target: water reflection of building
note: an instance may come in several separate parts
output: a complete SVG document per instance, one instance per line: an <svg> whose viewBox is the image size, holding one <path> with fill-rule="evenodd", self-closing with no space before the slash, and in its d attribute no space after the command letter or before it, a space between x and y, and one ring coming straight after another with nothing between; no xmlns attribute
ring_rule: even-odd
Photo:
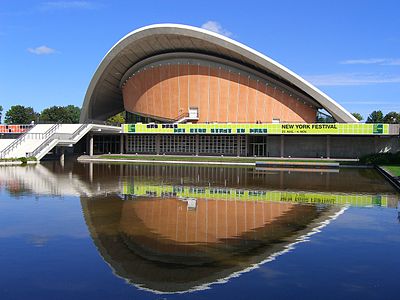
<svg viewBox="0 0 400 300"><path fill-rule="evenodd" d="M392 187L373 170L341 170L337 173L294 173L283 171L258 171L251 168L230 168L203 166L161 165L122 165L100 164L83 164L67 162L65 165L49 162L35 166L20 167L16 166L0 167L0 184L9 189L13 194L30 193L41 195L66 196L92 196L113 193L136 196L179 197L211 198L216 199L278 201L294 203L347 204L361 206L378 205L396 207L399 197Z"/></svg>
<svg viewBox="0 0 400 300"><path fill-rule="evenodd" d="M319 205L305 205L285 203L271 203L252 201L238 201L203 199L197 199L196 209L188 209L188 202L175 198L140 198L125 200L115 196L106 198L81 198L84 215L91 235L101 255L117 275L138 287L160 293L185 292L206 288L211 284L225 282L231 278L255 268L292 248L294 244L305 239L309 235L314 233L343 211L344 207Z"/></svg>
<svg viewBox="0 0 400 300"><path fill-rule="evenodd" d="M83 210L89 230L100 253L117 276L138 287L160 293L185 292L206 288L212 284L225 282L229 279L251 270L293 248L296 243L303 241L310 235L320 230L345 209L341 206L323 204L324 197L338 196L356 205L358 197L366 197L360 205L371 205L375 196L387 196L385 204L390 204L390 199L397 197L391 186L387 185L373 170L354 171L346 169L339 177L335 174L291 174L287 172L256 172L252 169L240 168L140 165L111 166L106 164L96 166L98 175L111 172L123 174L121 178L123 195L110 198L81 198ZM318 196L321 201L312 205L300 204L293 195ZM273 202L271 196L277 193L288 196L286 202Z"/></svg>
<svg viewBox="0 0 400 300"><path fill-rule="evenodd" d="M352 169L342 170L338 173L295 173L280 171L261 172L250 168L232 168L161 165L136 165L132 166L125 166L121 192L125 195L157 197L181 197L208 198L224 200L261 201L274 201L294 203L354 205L355 206L386 206L395 207L399 197L391 185L381 178L379 174L373 169L351 170Z"/></svg>
<svg viewBox="0 0 400 300"><path fill-rule="evenodd" d="M91 235L101 255L116 274L136 286L158 292L183 292L205 288L214 283L220 283L260 265L293 248L295 244L321 229L345 209L341 205L327 205L339 203L331 200L340 197L352 205L397 205L398 195L374 170L342 170L338 173L318 173L260 172L247 168L230 168L195 166L85 164L67 163L63 166L51 162L36 166L0 168L0 184L14 191L32 193L39 195L80 196L84 216ZM359 203L353 199L365 199Z"/></svg>
<svg viewBox="0 0 400 300"><path fill-rule="evenodd" d="M11 193L17 195L27 193L32 193L38 195L67 196L79 196L81 195L92 196L111 192L118 193L121 188L118 184L118 180L107 181L103 181L103 184L91 184L89 173L93 166L86 166L89 168L85 168L70 163L65 167L59 164L50 163L52 164L42 164L22 166L6 166L0 167L0 186L6 187Z"/></svg>

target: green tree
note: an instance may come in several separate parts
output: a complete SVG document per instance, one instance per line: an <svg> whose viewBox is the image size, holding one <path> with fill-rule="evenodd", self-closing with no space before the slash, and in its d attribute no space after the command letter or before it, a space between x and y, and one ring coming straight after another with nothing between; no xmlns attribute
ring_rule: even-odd
<svg viewBox="0 0 400 300"><path fill-rule="evenodd" d="M69 105L65 107L67 113L70 118L71 122L71 123L75 123L75 124L79 123L80 119L80 117L81 109L78 107L73 105Z"/></svg>
<svg viewBox="0 0 400 300"><path fill-rule="evenodd" d="M79 123L80 109L81 108L71 105L67 105L69 106L53 106L45 109L41 112L40 117L40 121L42 122L61 123Z"/></svg>
<svg viewBox="0 0 400 300"><path fill-rule="evenodd" d="M384 123L393 124L399 124L400 122L400 114L396 112L392 111L385 115L383 119Z"/></svg>
<svg viewBox="0 0 400 300"><path fill-rule="evenodd" d="M363 117L360 113L354 112L352 114L358 121L362 121L363 119Z"/></svg>
<svg viewBox="0 0 400 300"><path fill-rule="evenodd" d="M121 112L111 117L106 120L106 124L111 125L120 126L120 125L125 123L125 112Z"/></svg>
<svg viewBox="0 0 400 300"><path fill-rule="evenodd" d="M8 124L26 124L31 123L31 122L36 120L37 116L35 112L32 107L27 107L20 105L15 105L10 107L10 109L6 112L4 121Z"/></svg>
<svg viewBox="0 0 400 300"><path fill-rule="evenodd" d="M382 111L378 110L380 111L373 111L368 117L366 121L366 123L383 123L383 115Z"/></svg>
<svg viewBox="0 0 400 300"><path fill-rule="evenodd" d="M2 116L3 108L0 104L0 125L1 123Z"/></svg>

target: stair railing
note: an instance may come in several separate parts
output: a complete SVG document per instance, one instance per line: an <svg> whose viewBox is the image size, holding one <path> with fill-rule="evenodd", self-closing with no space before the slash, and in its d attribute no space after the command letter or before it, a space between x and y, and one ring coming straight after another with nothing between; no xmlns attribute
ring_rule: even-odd
<svg viewBox="0 0 400 300"><path fill-rule="evenodd" d="M16 139L5 148L1 151L0 152L0 158L5 158L5 154L6 155L16 147L24 141L29 133L36 125L32 127L27 131L19 137Z"/></svg>
<svg viewBox="0 0 400 300"><path fill-rule="evenodd" d="M29 157L35 157L44 149L50 145L53 140L72 140L78 135L86 128L91 124L82 124L75 132L71 134L69 133L57 133L53 132L56 130L53 130L51 135L46 138L35 150L26 154Z"/></svg>

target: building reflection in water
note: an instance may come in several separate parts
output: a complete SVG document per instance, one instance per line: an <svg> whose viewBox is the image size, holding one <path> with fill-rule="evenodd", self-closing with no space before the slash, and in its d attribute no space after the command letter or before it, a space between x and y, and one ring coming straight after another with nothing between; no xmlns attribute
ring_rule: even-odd
<svg viewBox="0 0 400 300"><path fill-rule="evenodd" d="M188 201L175 198L150 198L142 197L126 200L113 195L113 197L81 198L84 215L91 235L100 253L116 274L135 286L160 293L183 292L207 288L211 284L225 282L231 278L255 268L292 248L295 243L302 241L343 212L344 207L324 205L308 205L285 203L204 199L196 199L196 207L189 207Z"/></svg>
<svg viewBox="0 0 400 300"><path fill-rule="evenodd" d="M317 232L342 213L348 205L369 206L373 205L396 206L399 196L374 170L345 170L338 173L312 173L262 172L253 169L239 168L143 165L71 164L62 165L50 163L36 166L0 168L0 182L8 188L12 187L14 193L22 192L57 195L79 195L85 220L92 238L99 252L115 273L137 287L159 293L186 292L206 288L215 283L221 283L250 270L294 248L295 244L306 240L311 235Z"/></svg>

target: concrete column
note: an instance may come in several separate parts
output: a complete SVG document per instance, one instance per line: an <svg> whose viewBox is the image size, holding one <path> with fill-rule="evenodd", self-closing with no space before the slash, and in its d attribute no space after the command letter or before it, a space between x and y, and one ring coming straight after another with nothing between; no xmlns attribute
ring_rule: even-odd
<svg viewBox="0 0 400 300"><path fill-rule="evenodd" d="M326 174L325 172L326 180L326 187L329 191L330 185L330 174L328 171Z"/></svg>
<svg viewBox="0 0 400 300"><path fill-rule="evenodd" d="M198 133L195 137L195 155L198 156L199 154L199 144L200 140L199 142L200 139Z"/></svg>
<svg viewBox="0 0 400 300"><path fill-rule="evenodd" d="M245 156L248 156L249 154L248 150L249 140L248 135L245 135Z"/></svg>
<svg viewBox="0 0 400 300"><path fill-rule="evenodd" d="M239 135L235 136L237 137L237 156L239 157L241 153L240 154L241 144L241 136Z"/></svg>
<svg viewBox="0 0 400 300"><path fill-rule="evenodd" d="M89 156L93 156L93 147L94 143L93 140L93 136L94 135L90 134L89 145Z"/></svg>
<svg viewBox="0 0 400 300"><path fill-rule="evenodd" d="M284 135L281 135L280 144L280 155L283 159L284 155Z"/></svg>
<svg viewBox="0 0 400 300"><path fill-rule="evenodd" d="M89 144L90 137L90 133L88 133L85 138L86 142L85 153L86 156L88 154L89 148L90 147Z"/></svg>
<svg viewBox="0 0 400 300"><path fill-rule="evenodd" d="M329 160L331 153L331 139L330 135L327 135L326 144L326 155Z"/></svg>
<svg viewBox="0 0 400 300"><path fill-rule="evenodd" d="M160 136L158 133L155 137L155 148L157 156L159 153L160 155Z"/></svg>
<svg viewBox="0 0 400 300"><path fill-rule="evenodd" d="M120 154L123 154L124 152L124 136L122 133L120 136Z"/></svg>
<svg viewBox="0 0 400 300"><path fill-rule="evenodd" d="M93 164L91 161L89 164L89 178L91 184L93 181Z"/></svg>
<svg viewBox="0 0 400 300"><path fill-rule="evenodd" d="M60 162L63 163L65 159L65 151L64 147L61 147L60 150Z"/></svg>

